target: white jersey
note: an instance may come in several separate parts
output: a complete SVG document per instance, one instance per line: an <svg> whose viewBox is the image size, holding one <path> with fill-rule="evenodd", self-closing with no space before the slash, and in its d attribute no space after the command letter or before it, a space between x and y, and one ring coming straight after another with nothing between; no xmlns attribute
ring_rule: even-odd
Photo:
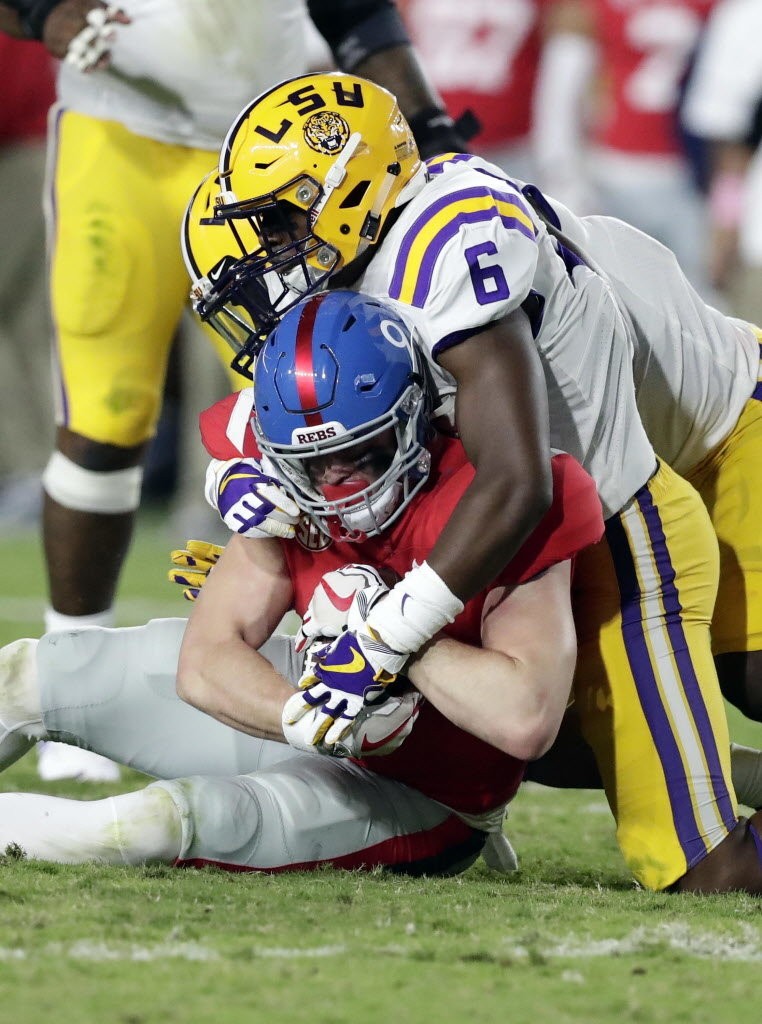
<svg viewBox="0 0 762 1024"><path fill-rule="evenodd" d="M138 135L200 149L218 150L233 119L252 98L282 80L302 74L307 70L307 11L302 0L156 0L121 0L119 6L133 19L130 25L116 25L110 69L84 74L64 62L60 68L58 88L60 102L67 108L104 120L117 121Z"/></svg>
<svg viewBox="0 0 762 1024"><path fill-rule="evenodd" d="M618 512L655 471L656 459L637 412L632 374L632 345L627 326L607 282L553 240L518 188L497 167L478 158L461 154L450 160L429 161L430 179L402 210L357 287L361 291L401 303L401 310L415 322L442 395L455 391L455 380L436 363L439 355L520 306L528 313L544 370L549 398L551 445L574 456L595 480L606 517Z"/></svg>
<svg viewBox="0 0 762 1024"><path fill-rule="evenodd" d="M688 282L672 252L654 239L618 219L600 216L578 218L551 198L565 235L602 269L612 283L617 299L631 321L634 344L634 375L638 408L649 438L657 453L679 473L686 474L731 433L757 384L760 371L760 342L750 324L727 316L705 303Z"/></svg>
<svg viewBox="0 0 762 1024"><path fill-rule="evenodd" d="M688 85L683 112L683 119L690 130L709 141L743 141L752 131L762 90L762 62L759 57L759 39L762 32L762 4L757 0L727 0L715 7L707 26ZM762 266L762 146L758 145L747 169L744 185L744 213L739 226L739 249L745 261L757 267Z"/></svg>

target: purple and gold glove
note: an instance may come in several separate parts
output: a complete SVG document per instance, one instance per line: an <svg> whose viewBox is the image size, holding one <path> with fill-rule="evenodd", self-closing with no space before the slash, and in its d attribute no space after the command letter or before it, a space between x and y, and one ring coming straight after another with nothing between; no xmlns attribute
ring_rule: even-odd
<svg viewBox="0 0 762 1024"><path fill-rule="evenodd" d="M209 574L225 548L214 543L195 540L188 540L185 549L174 549L170 554L171 561L176 568L170 569L168 573L169 581L183 587L183 595L186 600L195 601Z"/></svg>
<svg viewBox="0 0 762 1024"><path fill-rule="evenodd" d="M355 735L355 728L390 697L388 689L396 680L396 676L375 668L367 658L355 633L345 632L332 643L316 653L308 670L301 678L298 691L285 705L283 716L284 733L289 743L301 749L317 748L325 753L334 753L333 747L343 741L343 746L335 751L340 756L348 756L346 752L348 738Z"/></svg>
<svg viewBox="0 0 762 1024"><path fill-rule="evenodd" d="M424 698L403 680L396 680L385 685L372 681L363 694L337 691L317 681L296 692L285 704L282 717L283 732L288 743L294 748L333 756L362 758L387 755L397 749L409 735L418 716ZM320 667L329 655L318 656L315 674L303 677L302 684L315 680L327 670ZM342 647L341 658L350 650L353 661L357 656L357 648L345 643ZM354 677L358 690L362 687L361 673ZM327 650L332 650L338 645L338 641Z"/></svg>
<svg viewBox="0 0 762 1024"><path fill-rule="evenodd" d="M205 495L210 505L217 509L222 519L231 531L247 537L278 537L288 539L293 538L300 516L300 509L288 495L275 477L267 474L263 466L256 459L242 459L228 461L212 460L206 472Z"/></svg>

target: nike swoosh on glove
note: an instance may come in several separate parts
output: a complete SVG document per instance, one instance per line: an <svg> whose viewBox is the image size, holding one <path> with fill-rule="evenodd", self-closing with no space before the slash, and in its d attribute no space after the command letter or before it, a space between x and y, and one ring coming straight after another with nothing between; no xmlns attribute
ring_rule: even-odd
<svg viewBox="0 0 762 1024"><path fill-rule="evenodd" d="M293 538L301 513L299 507L289 496L276 478L265 471L266 465L252 458L226 461L212 460L207 469L205 485L205 495L210 505L217 509L222 519L231 531L247 537L277 537L287 539Z"/></svg>
<svg viewBox="0 0 762 1024"><path fill-rule="evenodd" d="M301 717L312 711L318 711L314 728L308 728L309 736L308 745L312 747L325 743L330 746L339 738L347 735L358 715L368 707L387 699L387 690L397 677L384 672L379 673L364 655L354 634L346 631L332 643L316 652L311 666L300 679L298 692L287 702L288 715L284 709L283 726L286 733L286 727L297 723Z"/></svg>
<svg viewBox="0 0 762 1024"><path fill-rule="evenodd" d="M296 651L301 652L317 639L322 638L325 644L338 637L346 628L349 611L359 591L372 586L387 590L380 573L369 565L351 563L338 569L324 574L314 591L304 615L302 623L296 635Z"/></svg>
<svg viewBox="0 0 762 1024"><path fill-rule="evenodd" d="M339 757L365 758L390 754L400 746L411 733L424 699L417 691L410 689L402 693L388 696L380 704L365 706L354 716L347 716L343 712L336 718L322 705L313 706L305 704L302 693L295 693L284 706L282 721L285 738L293 748Z"/></svg>

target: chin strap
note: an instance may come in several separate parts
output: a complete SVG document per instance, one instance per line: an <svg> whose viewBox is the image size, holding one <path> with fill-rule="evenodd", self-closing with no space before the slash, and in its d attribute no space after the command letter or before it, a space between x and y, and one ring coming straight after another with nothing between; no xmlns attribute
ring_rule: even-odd
<svg viewBox="0 0 762 1024"><path fill-rule="evenodd" d="M315 205L313 213L316 221L334 190L341 185L346 175L346 165L355 154L362 141L362 134L354 131L350 136L349 140L335 161L331 166L325 176L325 182L322 195Z"/></svg>

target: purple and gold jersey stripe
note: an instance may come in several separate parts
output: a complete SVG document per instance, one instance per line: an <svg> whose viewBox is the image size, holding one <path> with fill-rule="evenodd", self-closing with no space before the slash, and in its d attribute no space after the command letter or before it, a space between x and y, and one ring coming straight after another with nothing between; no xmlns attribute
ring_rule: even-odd
<svg viewBox="0 0 762 1024"><path fill-rule="evenodd" d="M734 803L726 784L708 710L700 686L681 618L682 608L669 548L658 512L647 486L641 489L628 509L607 521L606 533L617 574L621 598L622 637L642 710L649 727L662 767L677 837L689 867L698 862L715 844L717 834L731 831L736 821Z"/></svg>
<svg viewBox="0 0 762 1024"><path fill-rule="evenodd" d="M446 163L467 163L473 160L472 154L451 152L442 154L426 160L426 167L429 175L437 175L443 173Z"/></svg>
<svg viewBox="0 0 762 1024"><path fill-rule="evenodd" d="M760 368L758 381L751 397L762 402L762 331L755 327L755 332L760 342Z"/></svg>
<svg viewBox="0 0 762 1024"><path fill-rule="evenodd" d="M535 229L525 204L515 193L498 191L486 184L455 191L432 203L415 220L403 237L395 263L389 291L390 297L423 308L429 294L437 261L444 247L458 232L463 225L487 222L498 218L508 230L515 230L531 240L535 239Z"/></svg>

